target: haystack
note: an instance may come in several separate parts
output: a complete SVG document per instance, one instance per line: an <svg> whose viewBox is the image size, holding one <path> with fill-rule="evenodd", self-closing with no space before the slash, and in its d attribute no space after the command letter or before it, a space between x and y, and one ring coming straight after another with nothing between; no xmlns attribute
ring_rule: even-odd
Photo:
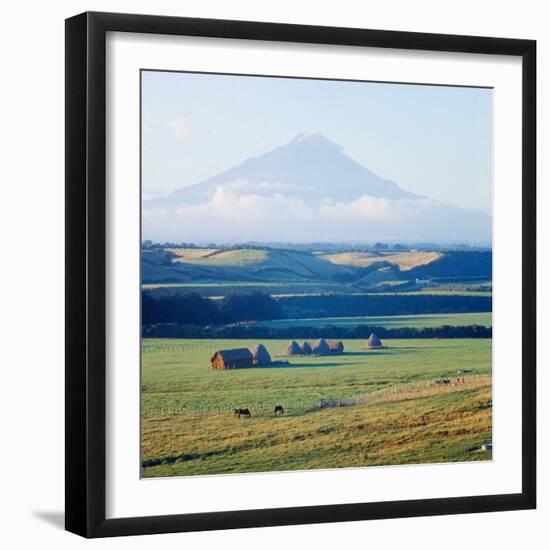
<svg viewBox="0 0 550 550"><path fill-rule="evenodd" d="M262 344L258 344L253 351L253 357L254 365L262 366L266 366L271 364L271 357L265 346Z"/></svg>
<svg viewBox="0 0 550 550"><path fill-rule="evenodd" d="M322 338L320 339L315 341L313 345L312 346L312 354L321 356L324 355L329 355L330 353L330 348L326 340Z"/></svg>
<svg viewBox="0 0 550 550"><path fill-rule="evenodd" d="M327 342L329 346L331 354L340 354L344 352L344 346L342 341L338 340L328 340Z"/></svg>
<svg viewBox="0 0 550 550"><path fill-rule="evenodd" d="M383 347L382 343L376 334L372 333L369 338L367 342L367 347L373 349L379 349Z"/></svg>
<svg viewBox="0 0 550 550"><path fill-rule="evenodd" d="M293 340L289 345L287 349L287 355L302 355L303 352L302 349L297 342Z"/></svg>
<svg viewBox="0 0 550 550"><path fill-rule="evenodd" d="M307 341L303 341L305 342L302 345L302 351L304 355L309 355L312 353L312 349L310 345Z"/></svg>

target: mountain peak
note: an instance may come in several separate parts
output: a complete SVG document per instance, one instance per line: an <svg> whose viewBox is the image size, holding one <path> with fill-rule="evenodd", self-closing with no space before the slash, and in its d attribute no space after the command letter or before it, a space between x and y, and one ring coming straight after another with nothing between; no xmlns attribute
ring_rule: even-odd
<svg viewBox="0 0 550 550"><path fill-rule="evenodd" d="M215 241L221 238L234 241L259 240L269 241L301 239L314 240L363 240L368 239L389 240L406 238L420 240L428 238L437 226L440 238L449 235L457 239L469 235L490 239L491 217L466 213L456 208L446 207L402 189L394 182L380 177L345 154L342 149L319 132L301 133L290 141L256 157L247 160L201 182L181 189L168 196L144 201L144 236L156 240ZM469 230L457 234L457 227Z"/></svg>
<svg viewBox="0 0 550 550"><path fill-rule="evenodd" d="M308 143L308 144L319 143L329 144L335 147L335 145L319 131L312 131L308 132L304 132L299 134L292 139L289 144Z"/></svg>
<svg viewBox="0 0 550 550"><path fill-rule="evenodd" d="M219 189L231 189L234 193L236 188L252 190L255 195L272 196L275 189L285 189L286 193L307 202L311 200L312 194L323 199L346 201L356 200L364 196L393 199L405 198L414 199L418 197L412 193L403 190L395 183L378 176L346 155L340 146L334 143L318 131L301 133L285 144L263 154L245 161L200 183L186 187L174 193L174 197L200 201L206 196L210 196ZM168 197L149 204L158 206L168 203L172 200Z"/></svg>

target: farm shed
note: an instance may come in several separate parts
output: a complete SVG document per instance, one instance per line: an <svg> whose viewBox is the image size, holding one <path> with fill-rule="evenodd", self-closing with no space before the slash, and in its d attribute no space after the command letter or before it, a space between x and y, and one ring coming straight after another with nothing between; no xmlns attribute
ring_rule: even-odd
<svg viewBox="0 0 550 550"><path fill-rule="evenodd" d="M239 349L222 350L215 352L211 359L211 368L220 370L250 367L253 366L253 354L247 348L237 348Z"/></svg>
<svg viewBox="0 0 550 550"><path fill-rule="evenodd" d="M290 355L300 355L304 354L302 349L297 342L293 340L289 345L287 349L287 354Z"/></svg>
<svg viewBox="0 0 550 550"><path fill-rule="evenodd" d="M312 351L310 344L306 341L304 341L304 343L302 345L302 351L304 355L310 355Z"/></svg>
<svg viewBox="0 0 550 550"><path fill-rule="evenodd" d="M254 365L262 366L266 366L271 364L271 357L266 347L262 344L258 344L253 351L253 361Z"/></svg>
<svg viewBox="0 0 550 550"><path fill-rule="evenodd" d="M340 340L327 340L328 346L329 344L330 352L333 354L339 354L344 352L344 346L342 341Z"/></svg>
<svg viewBox="0 0 550 550"><path fill-rule="evenodd" d="M328 355L331 353L329 345L325 339L321 338L321 339L315 341L312 345L312 354L321 356L324 355Z"/></svg>
<svg viewBox="0 0 550 550"><path fill-rule="evenodd" d="M372 333L369 338L367 342L367 347L371 349L379 349L383 347L382 343L376 334Z"/></svg>

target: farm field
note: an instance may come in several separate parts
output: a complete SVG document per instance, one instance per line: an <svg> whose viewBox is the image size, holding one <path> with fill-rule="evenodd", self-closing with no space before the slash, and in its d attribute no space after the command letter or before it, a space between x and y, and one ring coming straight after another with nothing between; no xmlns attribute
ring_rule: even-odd
<svg viewBox="0 0 550 550"><path fill-rule="evenodd" d="M264 250L249 249L221 251L217 249L166 249L176 254L178 263L189 263L207 265L230 266L245 266L266 260L268 256L268 252Z"/></svg>
<svg viewBox="0 0 550 550"><path fill-rule="evenodd" d="M142 477L232 473L478 460L491 459L490 453L476 453L471 451L491 439L491 340L387 340L387 349L365 350L363 340L344 340L347 352L341 356L285 358L287 340L262 340L274 360L288 363L264 367L219 371L209 369L209 357L218 349L256 346L258 342L249 340L222 340L144 339L142 345ZM456 371L471 369L465 383L441 387L430 384L436 379L456 377ZM360 404L331 408L319 408L320 400L351 400ZM252 418L236 420L231 413L236 406L251 409ZM285 408L285 416L275 417L272 410L277 403Z"/></svg>
<svg viewBox="0 0 550 550"><path fill-rule="evenodd" d="M328 326L348 327L360 325L377 326L388 328L400 328L405 327L428 328L439 327L444 325L457 326L479 325L488 327L492 326L492 312L487 312L475 313L434 314L420 315L369 316L357 317L331 317L306 319L287 319L267 321L259 321L252 324L259 326L267 326L271 328L313 327Z"/></svg>
<svg viewBox="0 0 550 550"><path fill-rule="evenodd" d="M411 296L421 295L466 296L492 296L492 290L442 289L431 287L425 289L409 291L387 291L383 292L371 291L360 291L354 286L336 283L308 282L293 282L267 283L245 282L217 282L215 283L150 283L142 285L142 289L149 292L154 296L179 292L183 293L196 292L205 297L216 299L235 293L249 293L258 292L267 293L274 297L321 296L329 294L334 295L362 296L371 295L379 295L386 296L390 295Z"/></svg>
<svg viewBox="0 0 550 550"><path fill-rule="evenodd" d="M406 291L398 293L403 296L408 295L438 295L449 296L453 295L458 296L492 296L492 290L453 290L439 289L436 287L430 287L432 288L416 291ZM375 293L371 293L372 294L391 294L387 292L385 293Z"/></svg>
<svg viewBox="0 0 550 550"><path fill-rule="evenodd" d="M234 293L245 293L259 292L266 293L276 296L293 296L335 294L348 294L359 293L352 287L344 284L325 282L267 282L229 281L227 282L199 283L155 283L143 284L141 289L149 291L154 295L158 295L176 292L196 292L206 297L219 298Z"/></svg>
<svg viewBox="0 0 550 550"><path fill-rule="evenodd" d="M465 292L486 290L480 286L492 280L491 252L481 250L468 252L450 251L411 251L393 252L355 251L327 252L311 250L292 250L274 247L187 247L173 245L168 247L159 246L142 249L142 281L145 289L191 289L206 296L222 296L232 292L259 290L273 295L303 293L334 293L347 294L359 292L398 292L439 290ZM217 295L212 291L218 289Z"/></svg>
<svg viewBox="0 0 550 550"><path fill-rule="evenodd" d="M327 254L320 256L325 260L338 265L349 265L357 267L367 267L375 263L386 262L398 266L402 271L406 271L422 265L428 264L442 257L442 254L438 252L416 252L408 251L406 252L383 254L375 254L371 252L350 252Z"/></svg>
<svg viewBox="0 0 550 550"><path fill-rule="evenodd" d="M360 294L381 295L391 295L393 294L402 296L413 295L446 295L469 296L492 296L492 282L484 282L473 285L471 284L456 284L451 287L449 285L443 284L412 290L401 290L397 291L392 289L383 291L377 291L375 290Z"/></svg>

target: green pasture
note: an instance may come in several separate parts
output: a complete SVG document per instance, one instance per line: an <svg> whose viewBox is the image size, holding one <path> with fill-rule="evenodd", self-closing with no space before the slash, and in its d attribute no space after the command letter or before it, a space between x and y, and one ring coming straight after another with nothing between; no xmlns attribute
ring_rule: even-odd
<svg viewBox="0 0 550 550"><path fill-rule="evenodd" d="M433 314L411 315L379 316L345 317L330 317L310 319L287 319L267 321L259 321L253 324L275 328L310 327L332 326L339 327L348 327L360 325L377 326L388 328L414 327L419 328L432 328L446 325L453 326L464 326L477 325L491 327L492 323L492 312L487 312L477 313Z"/></svg>
<svg viewBox="0 0 550 550"><path fill-rule="evenodd" d="M200 282L178 283L151 283L142 285L142 289L153 293L153 295L158 295L176 292L196 292L206 297L218 298L234 293L244 293L260 292L278 296L294 296L336 294L348 294L359 293L352 286L344 284L318 281L320 282L279 281L277 282L235 281L213 282L208 283Z"/></svg>
<svg viewBox="0 0 550 550"><path fill-rule="evenodd" d="M288 340L262 340L276 364L266 367L219 371L210 370L209 357L218 349L255 346L259 342L247 340L211 340L147 339L142 342L142 477L192 475L430 462L442 462L487 459L490 455L471 452L491 438L491 340L388 340L386 348L377 351L367 350L362 340L345 340L345 353L340 356L318 357L285 357ZM454 379L458 370L471 370L465 385L448 388L431 387L428 383L442 377ZM319 401L362 397L375 401L347 407L319 409ZM232 408L250 408L252 419L233 419ZM286 409L284 417L274 417L273 409L278 403Z"/></svg>
<svg viewBox="0 0 550 550"><path fill-rule="evenodd" d="M205 283L201 282L175 283L148 283L142 284L142 289L150 292L154 295L170 294L176 292L196 292L206 297L215 298L221 298L229 294L247 292L247 293L258 292L266 293L277 297L340 295L353 295L357 296L372 295L390 295L413 296L417 295L470 296L492 296L492 290L472 290L458 287L453 289L433 287L417 290L405 290L401 291L395 290L385 292L360 290L358 286L342 283L307 282L261 282L239 281Z"/></svg>

